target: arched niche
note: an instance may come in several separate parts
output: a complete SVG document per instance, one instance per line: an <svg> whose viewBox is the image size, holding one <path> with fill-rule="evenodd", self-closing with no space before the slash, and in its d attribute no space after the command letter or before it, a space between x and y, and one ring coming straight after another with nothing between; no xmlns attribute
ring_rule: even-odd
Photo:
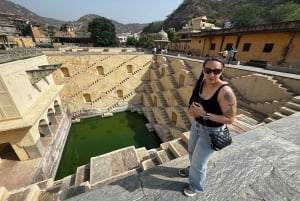
<svg viewBox="0 0 300 201"><path fill-rule="evenodd" d="M102 66L98 66L96 67L98 74L99 75L104 75L104 67Z"/></svg>
<svg viewBox="0 0 300 201"><path fill-rule="evenodd" d="M162 76L165 76L166 72L166 69L164 68L162 68L161 72Z"/></svg>
<svg viewBox="0 0 300 201"><path fill-rule="evenodd" d="M127 73L133 73L133 67L134 66L130 65L125 66L127 67Z"/></svg>
<svg viewBox="0 0 300 201"><path fill-rule="evenodd" d="M157 106L157 98L158 97L154 96L154 100L153 103L154 101L154 106Z"/></svg>
<svg viewBox="0 0 300 201"><path fill-rule="evenodd" d="M55 114L59 115L62 114L61 108L59 103L56 99L54 102L54 106Z"/></svg>
<svg viewBox="0 0 300 201"><path fill-rule="evenodd" d="M83 96L84 102L88 103L91 102L91 95L87 93L85 94L83 94Z"/></svg>
<svg viewBox="0 0 300 201"><path fill-rule="evenodd" d="M179 87L183 87L184 85L185 80L185 76L181 74L179 78Z"/></svg>
<svg viewBox="0 0 300 201"><path fill-rule="evenodd" d="M173 122L176 126L177 120L177 114L174 112L172 112L172 119L171 117L172 124Z"/></svg>
<svg viewBox="0 0 300 201"><path fill-rule="evenodd" d="M60 69L64 77L70 77L69 69L65 67L63 67Z"/></svg>
<svg viewBox="0 0 300 201"><path fill-rule="evenodd" d="M39 121L39 125L38 130L41 137L51 136L52 134L52 133L47 122L45 122L47 121L43 119Z"/></svg>
<svg viewBox="0 0 300 201"><path fill-rule="evenodd" d="M119 89L121 90L117 90L117 96L119 99L123 99L123 90Z"/></svg>
<svg viewBox="0 0 300 201"><path fill-rule="evenodd" d="M54 110L51 108L49 110L48 108L47 116L49 121L49 125L57 124L57 121Z"/></svg>

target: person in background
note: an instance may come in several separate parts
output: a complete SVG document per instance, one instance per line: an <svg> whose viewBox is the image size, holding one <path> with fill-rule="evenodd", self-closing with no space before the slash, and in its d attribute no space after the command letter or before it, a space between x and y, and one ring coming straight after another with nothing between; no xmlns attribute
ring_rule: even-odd
<svg viewBox="0 0 300 201"><path fill-rule="evenodd" d="M226 125L224 124L232 124L235 120L237 105L236 97L233 91L228 84L228 83L222 80L222 74L225 66L222 58L214 57L209 57L204 61L202 73L195 86L189 102L188 112L194 119L192 123L188 147L190 166L179 170L178 173L180 176L189 178L189 185L184 188L183 193L187 196L194 196L196 193L204 191L204 184L206 177L206 173L207 163L211 155L215 152L211 147L209 140L209 131L222 132Z"/></svg>
<svg viewBox="0 0 300 201"><path fill-rule="evenodd" d="M232 62L234 58L236 53L238 52L235 50L236 49L232 47L230 51L229 52L228 64L230 64L231 60Z"/></svg>

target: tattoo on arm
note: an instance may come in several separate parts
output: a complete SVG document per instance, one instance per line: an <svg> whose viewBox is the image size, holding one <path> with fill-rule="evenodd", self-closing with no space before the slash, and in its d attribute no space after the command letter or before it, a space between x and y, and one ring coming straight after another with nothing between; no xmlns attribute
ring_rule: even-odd
<svg viewBox="0 0 300 201"><path fill-rule="evenodd" d="M233 96L231 92L230 91L226 91L224 94L224 99L228 102L228 106L229 106L227 111L225 111L225 115L227 116L231 116L234 115L233 106L234 108L233 97Z"/></svg>

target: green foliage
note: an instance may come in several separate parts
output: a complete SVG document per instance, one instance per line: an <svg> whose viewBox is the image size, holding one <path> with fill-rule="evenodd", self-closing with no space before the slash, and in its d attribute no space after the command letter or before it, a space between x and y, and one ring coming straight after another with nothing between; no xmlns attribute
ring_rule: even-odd
<svg viewBox="0 0 300 201"><path fill-rule="evenodd" d="M300 20L300 5L291 1L292 2L287 2L283 4L278 5L273 9L269 12L269 21L272 22L278 22L287 21Z"/></svg>
<svg viewBox="0 0 300 201"><path fill-rule="evenodd" d="M15 22L16 29L21 32L22 36L29 36L31 35L31 31L30 26L29 24L26 24L18 22L16 24Z"/></svg>
<svg viewBox="0 0 300 201"><path fill-rule="evenodd" d="M176 34L174 29L170 28L169 28L167 32L168 36L168 39L173 42L178 41L179 41L179 38Z"/></svg>
<svg viewBox="0 0 300 201"><path fill-rule="evenodd" d="M139 40L139 43L140 47L146 48L150 48L154 47L154 38L153 34L142 34Z"/></svg>
<svg viewBox="0 0 300 201"><path fill-rule="evenodd" d="M143 33L156 33L160 31L162 27L163 22L151 22L150 24L145 27L144 28L142 32Z"/></svg>
<svg viewBox="0 0 300 201"><path fill-rule="evenodd" d="M263 18L264 14L264 9L263 7L253 3L247 3L249 4L244 4L234 9L233 12L231 21L233 25L233 27L238 28L250 26L255 25L260 23Z"/></svg>
<svg viewBox="0 0 300 201"><path fill-rule="evenodd" d="M98 17L100 18L96 18L89 23L88 26L88 30L91 34L90 38L93 43L95 47L113 47L118 45L118 41L116 35L115 27L113 23L109 20L103 17Z"/></svg>
<svg viewBox="0 0 300 201"><path fill-rule="evenodd" d="M139 47L139 41L134 37L128 37L127 40L126 45L130 47L130 46L133 47L131 46L135 47Z"/></svg>

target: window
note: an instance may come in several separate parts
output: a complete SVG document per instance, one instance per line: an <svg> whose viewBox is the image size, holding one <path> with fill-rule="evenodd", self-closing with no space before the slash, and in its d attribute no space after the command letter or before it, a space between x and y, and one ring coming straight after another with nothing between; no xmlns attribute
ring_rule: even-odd
<svg viewBox="0 0 300 201"><path fill-rule="evenodd" d="M210 47L210 50L215 50L216 44L214 43L212 43Z"/></svg>
<svg viewBox="0 0 300 201"><path fill-rule="evenodd" d="M273 48L274 44L268 43L266 43L264 47L263 52L267 53L271 53Z"/></svg>
<svg viewBox="0 0 300 201"><path fill-rule="evenodd" d="M245 43L243 47L242 51L247 52L249 52L251 45L250 43Z"/></svg>
<svg viewBox="0 0 300 201"><path fill-rule="evenodd" d="M231 43L227 43L226 46L225 50L226 49L227 50L231 50L233 46L233 44Z"/></svg>

